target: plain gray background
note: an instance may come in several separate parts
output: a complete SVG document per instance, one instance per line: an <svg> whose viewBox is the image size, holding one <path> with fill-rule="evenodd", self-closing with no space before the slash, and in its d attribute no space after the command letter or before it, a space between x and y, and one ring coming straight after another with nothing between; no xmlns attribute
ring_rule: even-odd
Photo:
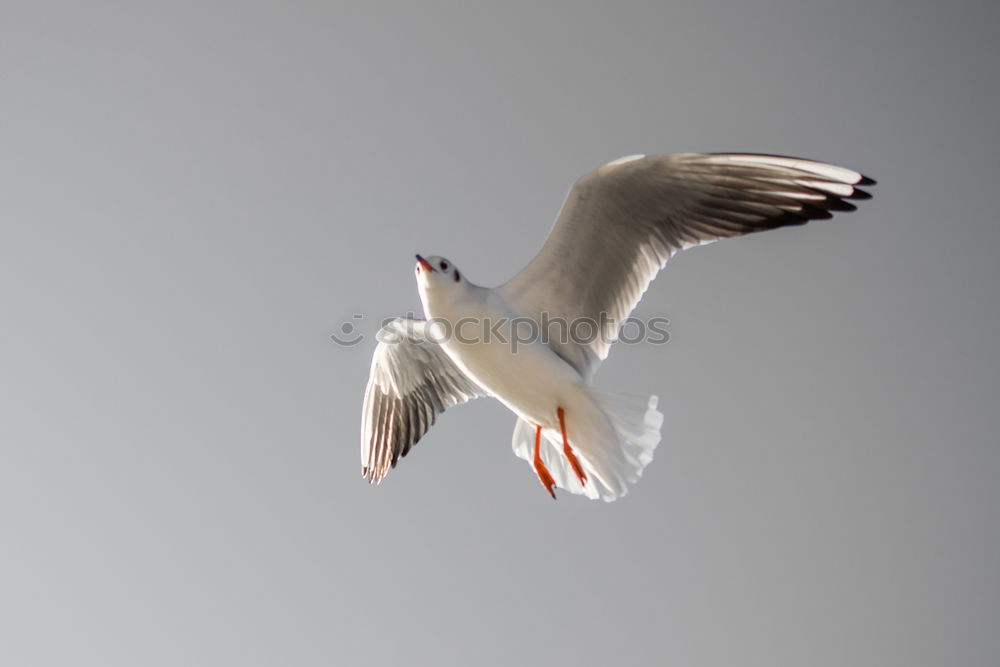
<svg viewBox="0 0 1000 667"><path fill-rule="evenodd" d="M0 663L7 665L640 665L987 666L1000 661L1000 408L1000 227L996 216L1000 13L993 2L750 0L619 3L53 3L5 1L0 6L0 455ZM880 181L858 214L699 248L676 258L647 295L637 314L671 318L669 345L617 347L596 379L606 389L659 394L666 421L656 459L629 497L610 505L568 496L553 503L509 446L514 417L493 401L452 409L378 489L358 479L359 409L378 320L418 308L412 254L445 254L481 285L502 283L536 252L574 178L621 154L683 151L757 151L805 156L859 169ZM340 349L328 337L357 312L367 341Z"/></svg>

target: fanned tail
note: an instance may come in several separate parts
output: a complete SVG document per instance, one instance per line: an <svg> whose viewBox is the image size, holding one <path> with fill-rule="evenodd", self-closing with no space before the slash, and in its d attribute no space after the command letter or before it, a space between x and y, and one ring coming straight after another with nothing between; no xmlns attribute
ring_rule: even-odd
<svg viewBox="0 0 1000 667"><path fill-rule="evenodd" d="M644 397L585 387L584 390L594 409L588 411L578 406L568 411L569 435L570 444L580 460L587 475L586 484L581 483L563 452L561 435L558 431L545 429L539 454L558 487L575 494L610 502L626 495L629 484L635 484L653 458L654 451L660 441L663 416L657 409L657 396ZM514 431L512 445L515 454L531 464L534 453L534 426L519 418Z"/></svg>

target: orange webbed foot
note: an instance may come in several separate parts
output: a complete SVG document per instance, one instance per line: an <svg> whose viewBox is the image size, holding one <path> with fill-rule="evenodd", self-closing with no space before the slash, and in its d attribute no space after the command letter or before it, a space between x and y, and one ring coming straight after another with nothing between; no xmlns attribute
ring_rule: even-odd
<svg viewBox="0 0 1000 667"><path fill-rule="evenodd" d="M557 413L559 419L563 442L563 451L580 483L585 486L587 479L585 471L571 448L568 440L565 422L565 414L563 408L559 407Z"/></svg>
<svg viewBox="0 0 1000 667"><path fill-rule="evenodd" d="M536 425L535 443L534 452L533 466L540 481L543 486L553 499L557 499L554 490L555 482L540 456L540 443L542 427L540 425Z"/></svg>

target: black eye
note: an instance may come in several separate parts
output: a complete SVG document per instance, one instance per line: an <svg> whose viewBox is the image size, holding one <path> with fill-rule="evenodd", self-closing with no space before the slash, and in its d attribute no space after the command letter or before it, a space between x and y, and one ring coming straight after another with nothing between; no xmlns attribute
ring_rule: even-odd
<svg viewBox="0 0 1000 667"><path fill-rule="evenodd" d="M460 281L460 276L458 270L456 270L455 273L455 281L458 282Z"/></svg>
<svg viewBox="0 0 1000 667"><path fill-rule="evenodd" d="M446 271L448 268L448 264L446 261L442 261L439 265L441 269Z"/></svg>

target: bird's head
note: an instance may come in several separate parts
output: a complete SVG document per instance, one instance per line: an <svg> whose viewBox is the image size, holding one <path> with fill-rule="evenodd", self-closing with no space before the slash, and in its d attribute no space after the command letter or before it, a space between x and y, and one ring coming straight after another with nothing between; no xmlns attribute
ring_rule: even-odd
<svg viewBox="0 0 1000 667"><path fill-rule="evenodd" d="M425 284L430 287L438 289L453 284L459 284L463 283L463 278L457 267L447 259L439 256L433 256L425 258L418 254L415 269L418 284Z"/></svg>
<svg viewBox="0 0 1000 667"><path fill-rule="evenodd" d="M429 296L433 295L434 299L442 297L446 298L466 288L468 284L458 268L451 262L445 258L438 256L433 256L425 258L418 254L416 260L415 273L419 291L426 307Z"/></svg>

